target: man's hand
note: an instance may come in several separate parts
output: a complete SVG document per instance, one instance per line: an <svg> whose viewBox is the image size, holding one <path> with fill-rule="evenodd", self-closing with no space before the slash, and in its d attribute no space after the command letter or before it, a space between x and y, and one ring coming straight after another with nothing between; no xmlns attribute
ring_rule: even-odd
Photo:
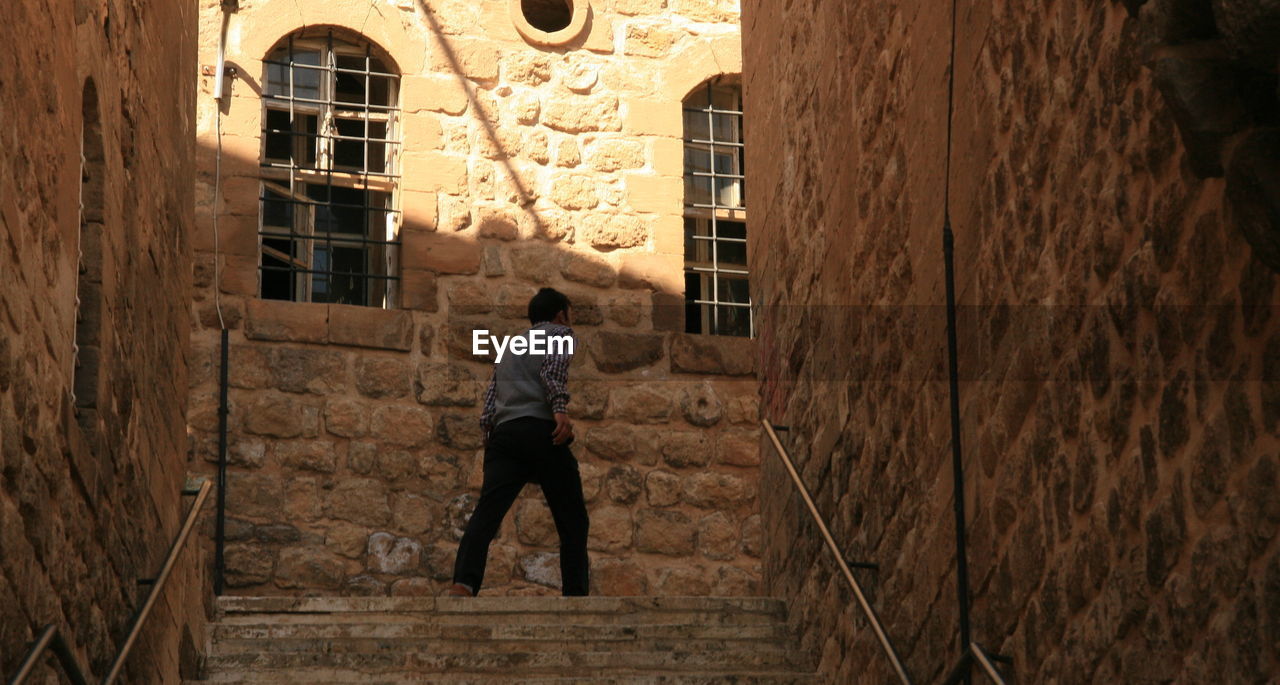
<svg viewBox="0 0 1280 685"><path fill-rule="evenodd" d="M554 414L556 426L551 435L553 444L558 445L565 444L573 438L573 429L571 421L568 415L562 412L558 412Z"/></svg>

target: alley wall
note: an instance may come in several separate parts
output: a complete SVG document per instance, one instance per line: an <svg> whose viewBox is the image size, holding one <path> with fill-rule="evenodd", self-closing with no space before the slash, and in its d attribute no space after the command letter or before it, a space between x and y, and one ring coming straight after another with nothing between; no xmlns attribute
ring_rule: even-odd
<svg viewBox="0 0 1280 685"><path fill-rule="evenodd" d="M949 194L955 241L961 415L974 641L1010 657L1019 682L1259 682L1280 668L1273 647L1280 638L1277 471L1280 460L1280 323L1276 277L1246 241L1221 179L1194 173L1172 110L1152 80L1152 25L1186 3L1116 3L958 2ZM764 417L790 428L783 436L847 558L880 565L877 571L857 570L917 682L938 682L959 657L942 235L948 173L948 74L952 32L948 2L744 2L744 106L753 113L748 146L752 296L760 308L758 362ZM819 655L825 682L887 683L892 671L785 473L769 453L761 477L766 591L789 599L806 647Z"/></svg>
<svg viewBox="0 0 1280 685"><path fill-rule="evenodd" d="M180 180L194 175L194 88L196 11L194 4L161 0L47 2L15 0L0 8L0 150L0 221L0 454L0 676L12 677L29 644L49 622L57 625L94 677L103 677L148 589L140 581L156 577L192 499L180 496L186 479L187 337L191 271L192 188ZM126 667L123 682L168 682L179 673L192 675L196 648L203 643L204 599L208 586L199 571L200 541L192 541L181 558Z"/></svg>

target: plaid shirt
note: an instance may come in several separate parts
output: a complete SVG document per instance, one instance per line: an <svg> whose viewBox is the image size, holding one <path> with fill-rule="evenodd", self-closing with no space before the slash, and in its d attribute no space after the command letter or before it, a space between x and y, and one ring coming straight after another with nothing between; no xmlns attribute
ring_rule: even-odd
<svg viewBox="0 0 1280 685"><path fill-rule="evenodd" d="M553 413L566 413L570 395L567 389L568 369L572 354L546 354L543 358L539 374ZM493 429L493 420L496 410L496 366L485 393L482 414L479 422L486 437ZM570 327L558 324L548 324L544 329L548 336L572 336L573 332Z"/></svg>

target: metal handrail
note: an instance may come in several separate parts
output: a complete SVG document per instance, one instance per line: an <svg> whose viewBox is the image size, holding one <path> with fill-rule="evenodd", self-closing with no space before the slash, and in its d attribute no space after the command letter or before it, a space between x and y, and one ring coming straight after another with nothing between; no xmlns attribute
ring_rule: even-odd
<svg viewBox="0 0 1280 685"><path fill-rule="evenodd" d="M800 493L813 519L817 525L828 547L833 553L842 573L852 589L858 602L899 679L906 685L911 685L912 681L882 625L880 620L843 556L822 516L818 511L811 495L801 479L795 466L785 448L781 443L771 423L765 418L761 422L778 455Z"/></svg>
<svg viewBox="0 0 1280 685"><path fill-rule="evenodd" d="M997 661L1011 663L1008 658L989 654L976 642L970 642L944 681L942 685L957 685L962 682L969 682L972 666L977 665L996 685L1007 685L1005 681L992 662Z"/></svg>
<svg viewBox="0 0 1280 685"><path fill-rule="evenodd" d="M867 600L864 592L851 571L848 563L836 543L822 515L818 511L811 495L801 479L796 468L787 451L778 437L774 425L767 419L762 419L761 423L775 450L801 495L828 548L832 551L843 574L853 591L876 636L900 680L907 685L912 682L876 613ZM987 654L976 642L971 642L946 683L956 682L963 677L963 669L975 661L990 679L998 685L1007 685L1005 680L991 662L1002 658ZM858 566L874 566L867 564L858 564Z"/></svg>
<svg viewBox="0 0 1280 685"><path fill-rule="evenodd" d="M137 640L142 627L155 605L196 522L197 517L213 484L207 479L203 479L198 490L194 491L184 487L183 495L195 494L196 498L182 527L171 546L163 566L133 622L131 628L106 677L101 681L102 685L111 685L119 675L130 652ZM49 624L32 646L14 678L9 681L9 685L22 685L37 665L45 650L51 647L69 676L76 685L88 685L89 679L79 665L57 626Z"/></svg>
<svg viewBox="0 0 1280 685"><path fill-rule="evenodd" d="M1005 681L992 663L993 657L987 654L977 643L971 642L970 649L974 658L991 680L999 685L1006 685Z"/></svg>
<svg viewBox="0 0 1280 685"><path fill-rule="evenodd" d="M51 623L45 626L14 677L9 681L10 685L19 685L25 681L40 661L40 658L45 650L51 648L67 675L74 685L88 685L89 680L63 635L57 624Z"/></svg>
<svg viewBox="0 0 1280 685"><path fill-rule="evenodd" d="M165 562L136 618L128 635L110 670L103 680L102 685L111 685L119 674L132 648L136 642L142 627L158 599L170 574L194 527L199 513L213 484L207 479L203 479L194 502L180 531L171 546Z"/></svg>

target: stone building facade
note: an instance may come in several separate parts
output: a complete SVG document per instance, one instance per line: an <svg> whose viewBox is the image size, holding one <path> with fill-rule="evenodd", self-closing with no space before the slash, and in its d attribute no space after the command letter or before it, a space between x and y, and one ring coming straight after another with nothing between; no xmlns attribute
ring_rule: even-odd
<svg viewBox="0 0 1280 685"><path fill-rule="evenodd" d="M0 8L0 150L0 273L5 281L0 290L0 675L12 677L29 644L48 623L57 624L91 674L102 677L119 650L148 587L139 581L156 576L191 502L181 496L186 476L187 341L194 194L190 183L173 181L194 177L195 6L161 0L47 2L15 0ZM177 673L190 674L196 646L203 644L204 608L200 542L191 541L129 659L123 681L171 682ZM54 682L52 672L36 671L38 682Z"/></svg>
<svg viewBox="0 0 1280 685"><path fill-rule="evenodd" d="M1268 215L1227 201L1235 180L1202 176L1183 142L1207 131L1178 129L1189 101L1159 90L1153 70L1162 28L1148 25L1190 9L1201 19L1264 3L1164 2L1019 4L960 0L956 8L954 109L949 174L959 312L960 388L974 640L1011 657L1018 682L1262 682L1275 677L1280 629L1280 473L1280 323L1277 275L1247 241L1241 220L1257 227ZM952 33L950 3L749 0L743 8L745 107L752 114L747 147L753 227L750 237L753 299L758 307L762 414L790 428L784 439L849 558L880 564L877 572L858 570L916 680L936 683L958 658L942 225L948 164L948 79ZM768 457L762 473L766 591L788 599L828 682L888 682L893 675L782 469ZM1256 157L1257 146L1232 147L1231 133L1275 124L1276 62L1257 68L1251 98L1272 103L1198 150L1230 169L1232 151ZM1265 196L1265 187L1247 179L1241 190ZM1200 55L1217 45L1208 30Z"/></svg>
<svg viewBox="0 0 1280 685"><path fill-rule="evenodd" d="M229 328L228 592L247 594L433 594L446 587L459 534L478 492L481 458L478 418L492 363L471 354L472 330L513 333L523 328L527 301L540 285L561 288L575 304L578 347L570 377L577 443L592 525L593 592L601 594L738 595L758 592L759 552L757 409L752 339L687 332L684 102L708 81L732 87L742 66L736 0L575 0L569 3L431 0L246 0L201 2L200 64L206 68L196 108L199 154L190 428L194 467L212 472L217 456L220 328ZM554 528L540 494L531 486L516 504L493 549L485 586L492 593L554 594L559 581ZM224 36L228 74L220 112L213 98L218 47ZM721 219L742 220L739 208L722 210Z"/></svg>

